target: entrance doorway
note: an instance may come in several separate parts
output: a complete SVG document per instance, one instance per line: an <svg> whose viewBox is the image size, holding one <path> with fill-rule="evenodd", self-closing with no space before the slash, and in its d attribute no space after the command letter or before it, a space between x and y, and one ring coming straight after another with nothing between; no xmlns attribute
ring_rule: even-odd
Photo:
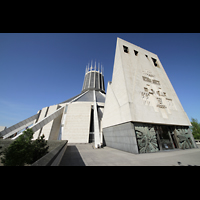
<svg viewBox="0 0 200 200"><path fill-rule="evenodd" d="M177 144L176 139L174 136L173 131L171 128L172 127L166 126L156 126L155 128L157 133L157 137L158 135L159 139L158 138L160 149L164 150L168 150L172 149L177 148Z"/></svg>
<svg viewBox="0 0 200 200"><path fill-rule="evenodd" d="M191 133L189 127L182 126L168 125L149 124L145 123L140 123L136 122L138 123L134 123L135 131L139 153L146 153L167 150L180 149L184 149L195 148L195 142Z"/></svg>

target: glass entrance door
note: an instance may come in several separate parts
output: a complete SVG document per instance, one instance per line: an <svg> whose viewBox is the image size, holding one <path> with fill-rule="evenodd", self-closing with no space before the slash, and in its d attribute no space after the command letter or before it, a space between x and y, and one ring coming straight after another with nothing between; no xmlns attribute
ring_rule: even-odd
<svg viewBox="0 0 200 200"><path fill-rule="evenodd" d="M166 150L173 149L176 147L174 144L172 137L171 131L169 130L168 126L157 126L155 127L157 132L159 136L160 144L162 146L162 150Z"/></svg>

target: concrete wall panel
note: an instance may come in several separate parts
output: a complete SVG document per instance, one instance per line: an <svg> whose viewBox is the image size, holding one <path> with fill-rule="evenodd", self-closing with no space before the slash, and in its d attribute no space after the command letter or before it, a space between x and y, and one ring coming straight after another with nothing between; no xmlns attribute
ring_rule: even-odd
<svg viewBox="0 0 200 200"><path fill-rule="evenodd" d="M38 121L38 122L43 119L46 113L46 111L48 107L44 107L41 111ZM41 126L40 129L35 132L33 136L33 138L34 140L38 138L40 132Z"/></svg>
<svg viewBox="0 0 200 200"><path fill-rule="evenodd" d="M129 152L132 153L138 153L137 141L136 140L135 134L134 127L133 123L129 122L125 123L114 126L105 128L103 128L103 134L106 145L106 146Z"/></svg>
<svg viewBox="0 0 200 200"><path fill-rule="evenodd" d="M68 140L68 143L88 143L89 139L89 131L90 123L91 107L91 103L84 102L78 103L80 102L75 102L68 105L68 108L66 117L63 131L62 136L62 140Z"/></svg>
<svg viewBox="0 0 200 200"><path fill-rule="evenodd" d="M190 120L187 116L165 71L157 55L119 38L118 37L116 47L115 58L113 70L112 83L108 86L104 111L103 122L103 128L108 127L130 121L165 124L172 125L178 125L191 126ZM123 51L125 45L128 49L128 53ZM134 50L139 53L135 54Z"/></svg>
<svg viewBox="0 0 200 200"><path fill-rule="evenodd" d="M49 138L50 133L52 126L53 122L52 118L53 120L53 116L52 115L49 119L47 124L43 126L43 128L41 134L41 135L44 134L46 140L50 139ZM57 105L53 105L49 107L47 115L48 116L54 112L56 111L57 107Z"/></svg>

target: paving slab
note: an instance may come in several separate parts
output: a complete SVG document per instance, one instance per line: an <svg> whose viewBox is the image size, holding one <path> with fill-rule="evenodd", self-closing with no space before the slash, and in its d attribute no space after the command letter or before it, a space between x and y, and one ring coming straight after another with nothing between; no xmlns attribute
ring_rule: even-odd
<svg viewBox="0 0 200 200"><path fill-rule="evenodd" d="M108 147L106 147L99 149L94 149L91 144L68 144L66 151L61 161L60 166L178 166L182 165L186 166L190 165L195 166L200 166L200 148L183 150L179 149L159 152L153 153L138 154L134 154L123 151Z"/></svg>

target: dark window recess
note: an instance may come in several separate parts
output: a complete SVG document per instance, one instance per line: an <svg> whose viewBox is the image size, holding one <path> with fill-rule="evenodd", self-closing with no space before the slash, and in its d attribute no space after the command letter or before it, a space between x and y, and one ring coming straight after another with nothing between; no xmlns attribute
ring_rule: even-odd
<svg viewBox="0 0 200 200"><path fill-rule="evenodd" d="M145 56L148 58L148 56L146 54Z"/></svg>
<svg viewBox="0 0 200 200"><path fill-rule="evenodd" d="M152 60L154 64L155 67L159 67L157 63L157 60L153 58L152 59Z"/></svg>
<svg viewBox="0 0 200 200"><path fill-rule="evenodd" d="M89 136L89 143L93 143L94 141L94 133L90 133Z"/></svg>
<svg viewBox="0 0 200 200"><path fill-rule="evenodd" d="M46 117L49 109L49 108L48 106L44 117L45 118Z"/></svg>
<svg viewBox="0 0 200 200"><path fill-rule="evenodd" d="M37 118L35 122L36 124L38 122L39 118L40 115L42 110L40 110Z"/></svg>
<svg viewBox="0 0 200 200"><path fill-rule="evenodd" d="M124 52L127 53L128 53L128 47L127 47L123 45Z"/></svg>
<svg viewBox="0 0 200 200"><path fill-rule="evenodd" d="M138 55L138 51L134 50L135 55L137 56Z"/></svg>
<svg viewBox="0 0 200 200"><path fill-rule="evenodd" d="M98 81L99 83L98 79L99 79L98 73L95 73L95 88L99 88Z"/></svg>
<svg viewBox="0 0 200 200"><path fill-rule="evenodd" d="M91 112L90 125L90 132L94 132L94 119L93 114L94 116L94 111L92 107Z"/></svg>
<svg viewBox="0 0 200 200"><path fill-rule="evenodd" d="M104 82L104 78L103 77L102 89L105 90Z"/></svg>
<svg viewBox="0 0 200 200"><path fill-rule="evenodd" d="M100 89L102 89L102 75L100 73L100 81L99 79L100 85Z"/></svg>

